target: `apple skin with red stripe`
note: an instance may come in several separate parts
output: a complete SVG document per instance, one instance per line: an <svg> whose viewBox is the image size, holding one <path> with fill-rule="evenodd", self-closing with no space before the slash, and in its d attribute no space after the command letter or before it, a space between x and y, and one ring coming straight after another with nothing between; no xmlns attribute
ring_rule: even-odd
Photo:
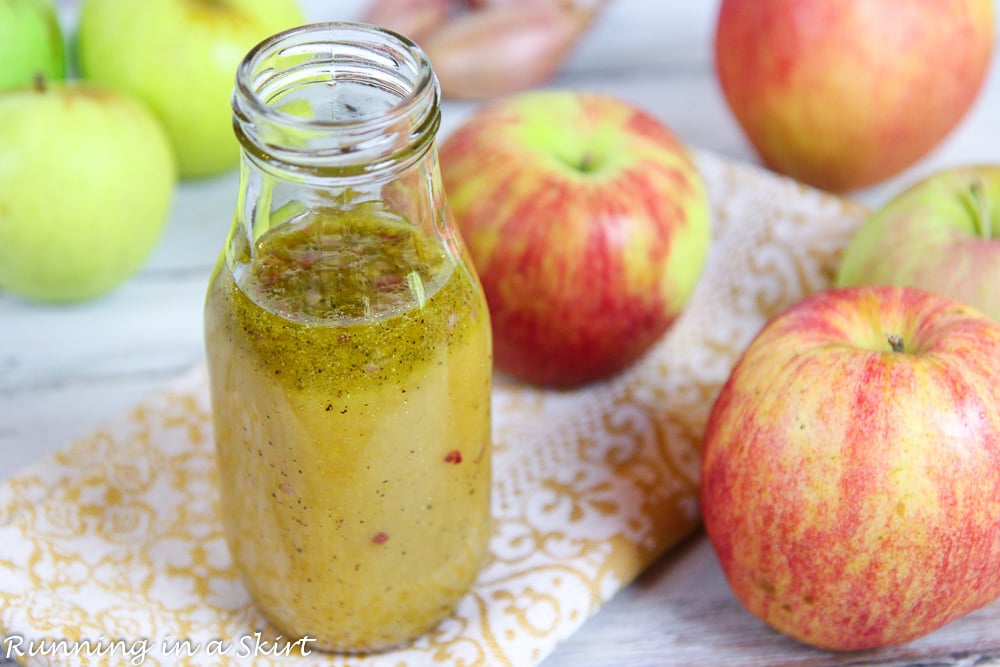
<svg viewBox="0 0 1000 667"><path fill-rule="evenodd" d="M835 282L838 287L870 284L907 285L941 293L973 306L1000 322L1000 163L954 166L938 170L909 185L865 220L843 252Z"/></svg>
<svg viewBox="0 0 1000 667"><path fill-rule="evenodd" d="M982 88L995 51L995 0L940 0L921 2L910 0L720 0L713 46L717 79L729 108L764 163L774 170L814 186L839 193L877 184L914 165L942 142L965 117Z"/></svg>
<svg viewBox="0 0 1000 667"><path fill-rule="evenodd" d="M910 642L1000 597L1000 326L981 312L950 298L909 287L869 286L830 290L807 297L771 320L745 351L712 407L703 445L701 502L706 532L734 594L749 611L779 631L810 645L831 650L863 650Z"/></svg>
<svg viewBox="0 0 1000 667"><path fill-rule="evenodd" d="M688 150L661 121L622 99L586 91L546 90L516 94L481 106L441 143L440 158L442 177L449 203L484 288L493 324L495 368L536 385L570 387L606 378L632 365L671 328L701 276L711 239L709 204L703 180Z"/></svg>

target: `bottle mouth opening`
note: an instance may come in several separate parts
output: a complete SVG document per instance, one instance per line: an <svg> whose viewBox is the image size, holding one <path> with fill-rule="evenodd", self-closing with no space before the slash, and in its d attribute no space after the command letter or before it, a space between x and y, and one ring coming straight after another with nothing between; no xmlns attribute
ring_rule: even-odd
<svg viewBox="0 0 1000 667"><path fill-rule="evenodd" d="M274 35L258 44L247 54L237 70L232 106L235 132L243 147L260 159L302 167L354 167L368 173L384 164L427 151L440 123L439 86L427 56L419 46L400 34L369 24L334 22L304 25Z"/></svg>

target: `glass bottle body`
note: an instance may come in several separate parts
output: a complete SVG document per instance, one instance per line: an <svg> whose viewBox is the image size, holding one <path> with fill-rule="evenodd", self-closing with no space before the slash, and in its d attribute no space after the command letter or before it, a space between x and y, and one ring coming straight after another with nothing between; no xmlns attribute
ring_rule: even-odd
<svg viewBox="0 0 1000 667"><path fill-rule="evenodd" d="M419 105L407 106L415 92L376 85L375 99L402 99L365 110L374 95L363 87L336 101L338 118L349 105L352 121L297 115L277 132L258 118L241 134L240 92L235 97L238 136L244 145L243 175L235 222L206 297L205 329L224 526L233 558L257 607L286 635L313 637L316 647L341 651L377 651L414 639L448 615L473 582L485 553L489 533L491 340L486 302L450 218L440 189L433 138L436 122L420 125L427 112ZM281 40L311 44L325 76L336 76L341 42L402 49L419 61L419 51L390 34L356 25L314 26L274 37L276 53L290 50ZM331 86L308 77L288 95L277 94L267 100L319 108ZM360 125L395 127L396 136L375 150L341 148L357 141ZM274 138L297 156L275 157ZM329 152L330 131L349 135ZM408 112L387 125L383 120L405 106ZM257 62L249 71L268 72L275 65ZM436 96L430 96L431 114L436 114Z"/></svg>

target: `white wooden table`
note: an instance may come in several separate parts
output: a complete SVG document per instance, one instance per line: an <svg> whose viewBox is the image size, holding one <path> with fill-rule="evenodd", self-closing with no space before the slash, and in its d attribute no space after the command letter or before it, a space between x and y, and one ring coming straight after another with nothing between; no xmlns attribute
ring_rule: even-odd
<svg viewBox="0 0 1000 667"><path fill-rule="evenodd" d="M202 360L202 304L207 280L231 221L238 178L232 174L181 185L163 239L141 272L108 296L88 303L59 307L36 305L0 293L0 478L84 435ZM730 114L715 81L711 63L711 37L717 0L616 0L575 52L554 85L608 92L638 104L666 122L685 142L738 160L755 161L754 154ZM665 627L665 609L690 608L689 618L709 622L720 610L698 605L700 581L719 583L718 567L704 540L696 538L669 554L595 616L544 662L545 667L635 666L664 664L664 647L677 645L676 628ZM961 125L929 156L893 180L851 196L874 207L921 176L944 167L977 162L1000 162L1000 63L995 63L978 101ZM842 657L839 664L1000 664L1000 656L948 654L947 646L871 656ZM312 0L305 2L310 19L351 19L359 16L363 0L334 3ZM442 132L446 134L472 109L472 105L447 102ZM806 653L786 664L819 665L834 661L828 654ZM60 0L65 22L74 22L76 0ZM749 615L741 622L760 631Z"/></svg>

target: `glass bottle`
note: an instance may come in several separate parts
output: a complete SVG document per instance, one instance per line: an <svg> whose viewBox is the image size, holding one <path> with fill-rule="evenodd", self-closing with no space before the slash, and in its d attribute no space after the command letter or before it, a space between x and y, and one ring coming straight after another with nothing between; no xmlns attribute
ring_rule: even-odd
<svg viewBox="0 0 1000 667"><path fill-rule="evenodd" d="M273 36L252 50L239 67L233 100L234 128L242 150L240 191L233 225L209 287L205 308L205 334L225 533L232 556L255 604L283 635L313 638L312 648L349 652L382 650L411 640L447 617L474 580L485 554L489 534L491 341L486 301L446 204L438 170L436 136L440 120L440 88L425 54L407 38L369 25L334 23L304 26Z"/></svg>

